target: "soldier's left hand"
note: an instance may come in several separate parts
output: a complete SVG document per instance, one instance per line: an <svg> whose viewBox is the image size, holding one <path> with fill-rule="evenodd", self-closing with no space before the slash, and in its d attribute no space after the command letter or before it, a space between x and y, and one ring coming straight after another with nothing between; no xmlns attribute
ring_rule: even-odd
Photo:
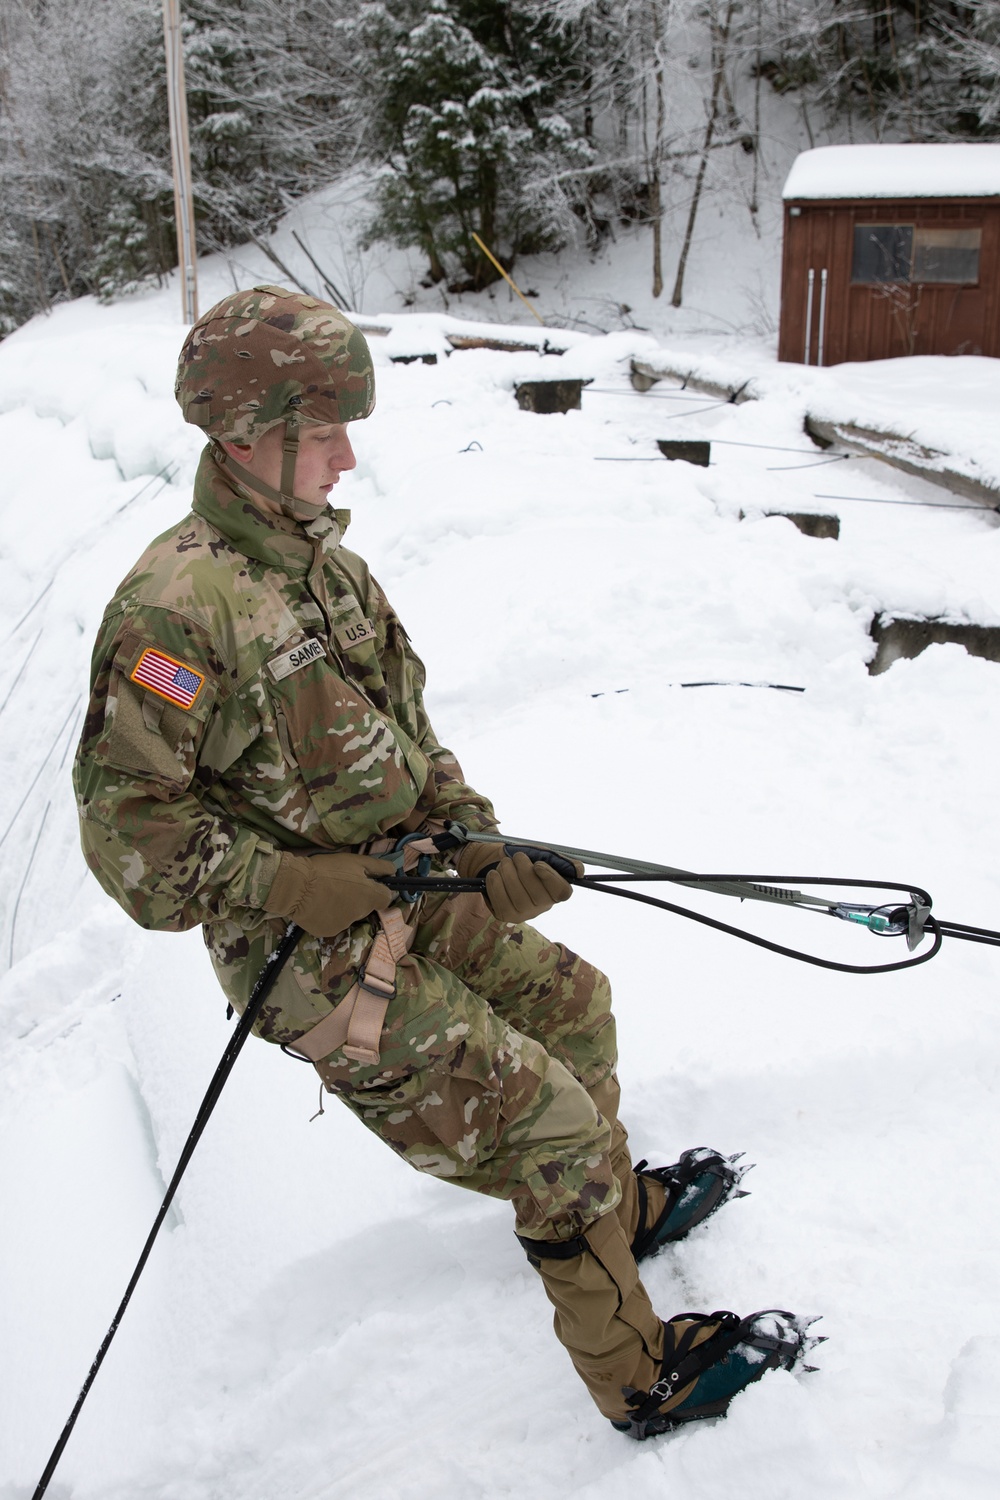
<svg viewBox="0 0 1000 1500"><path fill-rule="evenodd" d="M542 861L533 862L524 851L496 859L498 850L495 845L473 843L465 846L455 861L457 871L464 878L473 878L489 865L495 865L486 875L485 899L493 914L499 921L511 923L526 922L550 909L554 904L567 900L572 893L572 885L550 865ZM576 865L579 874L583 873L582 866Z"/></svg>

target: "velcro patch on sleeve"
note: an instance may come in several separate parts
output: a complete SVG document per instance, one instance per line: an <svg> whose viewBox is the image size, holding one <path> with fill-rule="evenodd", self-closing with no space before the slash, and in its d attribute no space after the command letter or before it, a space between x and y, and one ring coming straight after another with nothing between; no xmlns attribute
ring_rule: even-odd
<svg viewBox="0 0 1000 1500"><path fill-rule="evenodd" d="M190 709L194 704L205 682L205 674L155 648L147 648L142 653L129 679L183 709Z"/></svg>
<svg viewBox="0 0 1000 1500"><path fill-rule="evenodd" d="M344 625L335 632L335 638L338 648L345 651L376 638L376 629L370 620L365 618L360 621Z"/></svg>
<svg viewBox="0 0 1000 1500"><path fill-rule="evenodd" d="M314 661L325 656L325 650L321 642L315 638L308 638L286 652L268 661L266 665L273 680L280 681Z"/></svg>

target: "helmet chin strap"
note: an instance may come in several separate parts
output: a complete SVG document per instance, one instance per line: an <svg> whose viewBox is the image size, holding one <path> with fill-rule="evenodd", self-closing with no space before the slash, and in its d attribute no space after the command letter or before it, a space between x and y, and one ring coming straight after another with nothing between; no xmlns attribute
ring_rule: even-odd
<svg viewBox="0 0 1000 1500"><path fill-rule="evenodd" d="M222 449L222 463L241 484L267 499L289 518L302 522L313 521L328 510L326 502L311 502L295 495L292 491L299 444L299 424L293 420L286 420L281 462L280 489L276 489L252 473Z"/></svg>

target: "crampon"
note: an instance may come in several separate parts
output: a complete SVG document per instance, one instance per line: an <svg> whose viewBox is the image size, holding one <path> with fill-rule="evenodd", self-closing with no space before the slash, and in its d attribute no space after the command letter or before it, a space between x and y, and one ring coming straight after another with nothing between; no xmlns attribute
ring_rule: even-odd
<svg viewBox="0 0 1000 1500"><path fill-rule="evenodd" d="M655 1254L666 1244L680 1240L727 1202L749 1195L739 1184L753 1165L737 1166L744 1153L727 1157L709 1148L702 1147L685 1151L677 1162L669 1166L650 1169L644 1159L634 1167L639 1195L639 1227L631 1247L636 1261ZM648 1194L644 1178L660 1182L666 1193L666 1204L655 1222L646 1226Z"/></svg>
<svg viewBox="0 0 1000 1500"><path fill-rule="evenodd" d="M613 1420L613 1427L641 1441L689 1421L725 1415L733 1397L773 1368L815 1370L815 1366L804 1363L806 1355L826 1338L807 1333L818 1318L802 1318L783 1310L767 1309L742 1318L730 1311L679 1314L665 1323L665 1350L661 1377L647 1392L625 1387L623 1393L630 1411L626 1420Z"/></svg>

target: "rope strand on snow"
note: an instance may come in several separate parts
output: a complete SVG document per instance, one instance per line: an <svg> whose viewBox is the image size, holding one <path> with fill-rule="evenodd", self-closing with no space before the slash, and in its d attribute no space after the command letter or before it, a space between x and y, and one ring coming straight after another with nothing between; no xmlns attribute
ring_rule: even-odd
<svg viewBox="0 0 1000 1500"><path fill-rule="evenodd" d="M788 466L768 466L764 472L786 472L805 469L818 466L824 466L829 464L848 460L858 455L843 454L825 458L815 459L811 463Z"/></svg>
<svg viewBox="0 0 1000 1500"><path fill-rule="evenodd" d="M28 609L11 629L4 640L9 640L27 620L35 609L52 587L54 581L54 577L50 579L41 592L35 599Z"/></svg>
<svg viewBox="0 0 1000 1500"><path fill-rule="evenodd" d="M57 746L60 739L75 713L80 700L80 695L78 695L63 722L45 757L36 772L18 807L0 838L1 848L12 829Z"/></svg>
<svg viewBox="0 0 1000 1500"><path fill-rule="evenodd" d="M4 637L5 642L12 639L53 587L56 577L66 560L102 528L105 523L101 522L99 526L83 534L76 542L71 552L62 557L56 566L52 576L24 613ZM149 499L156 498L169 483L173 482L179 472L179 467L175 468L174 460L170 460L163 468L149 478L139 490L113 512L115 516L119 515L130 506L159 478L164 481Z"/></svg>
<svg viewBox="0 0 1000 1500"><path fill-rule="evenodd" d="M29 648L20 667L7 692L0 706L0 716L4 712L31 658L44 630L44 625L39 631Z"/></svg>
<svg viewBox="0 0 1000 1500"><path fill-rule="evenodd" d="M9 942L8 967L12 969L14 962L14 948L17 918L21 899L27 883L51 805L51 800L45 806L17 894L12 912Z"/></svg>
<svg viewBox="0 0 1000 1500"><path fill-rule="evenodd" d="M705 393L689 392L683 387L671 388L663 392L640 392L627 388L618 389L587 386L583 388L585 394L624 395L628 396L641 395L649 399L688 401L696 401L703 400ZM724 404L730 404L728 397Z"/></svg>
<svg viewBox="0 0 1000 1500"><path fill-rule="evenodd" d="M854 501L861 503L876 503L880 504L968 510L978 511L982 513L1000 513L1000 502L995 506L972 503L925 500L901 500L885 498L831 494L822 494L814 492L814 498Z"/></svg>
<svg viewBox="0 0 1000 1500"><path fill-rule="evenodd" d="M169 460L167 464L159 471L147 479L146 483L125 502L117 508L114 514L119 515L130 506L159 478L163 478L164 482L151 498L155 498L167 484L171 482L177 476L169 471L175 468L174 460Z"/></svg>

